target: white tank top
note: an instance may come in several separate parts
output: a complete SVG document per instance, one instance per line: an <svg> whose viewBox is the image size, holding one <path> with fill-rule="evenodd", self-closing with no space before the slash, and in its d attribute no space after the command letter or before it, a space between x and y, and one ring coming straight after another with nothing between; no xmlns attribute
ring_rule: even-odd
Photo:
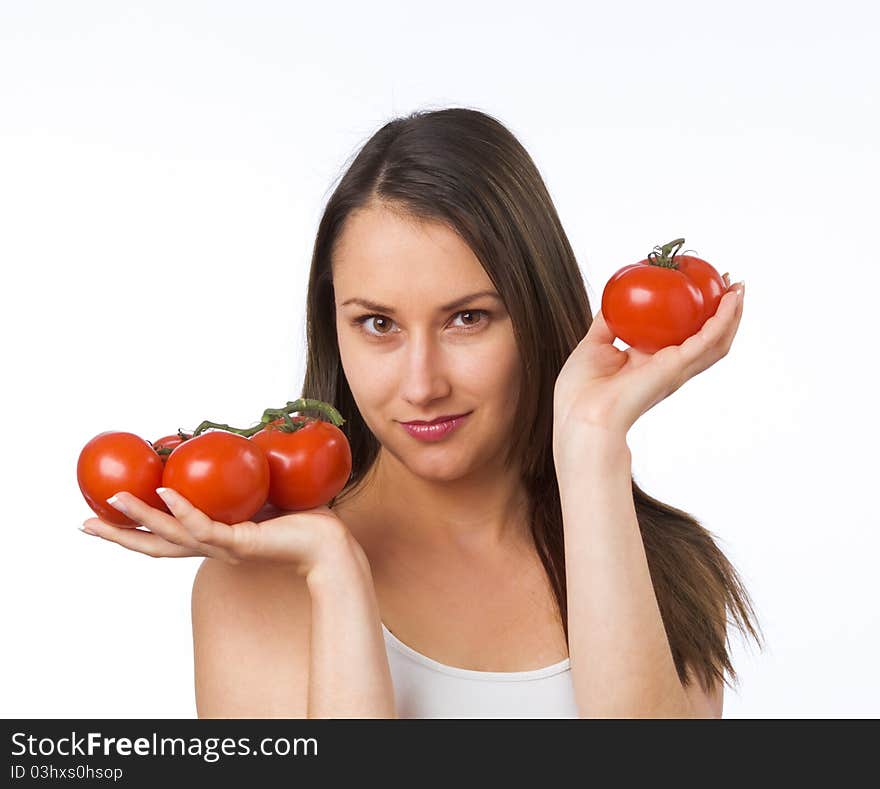
<svg viewBox="0 0 880 789"><path fill-rule="evenodd" d="M486 672L450 666L434 660L400 642L382 622L382 627L394 689L397 717L402 718L578 718L570 667L570 658L539 669L516 672Z"/></svg>

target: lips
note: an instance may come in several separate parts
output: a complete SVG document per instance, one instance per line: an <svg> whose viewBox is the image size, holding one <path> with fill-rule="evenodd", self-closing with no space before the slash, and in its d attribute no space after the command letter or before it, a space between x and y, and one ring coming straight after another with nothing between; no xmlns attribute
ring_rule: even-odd
<svg viewBox="0 0 880 789"><path fill-rule="evenodd" d="M435 442L442 441L448 436L453 433L464 423L471 412L451 417L441 417L432 422L412 423L401 423L402 427L411 437L423 442Z"/></svg>
<svg viewBox="0 0 880 789"><path fill-rule="evenodd" d="M415 420L401 423L407 425L425 425L436 424L464 416L470 411L465 413L448 415L441 416L429 421Z"/></svg>

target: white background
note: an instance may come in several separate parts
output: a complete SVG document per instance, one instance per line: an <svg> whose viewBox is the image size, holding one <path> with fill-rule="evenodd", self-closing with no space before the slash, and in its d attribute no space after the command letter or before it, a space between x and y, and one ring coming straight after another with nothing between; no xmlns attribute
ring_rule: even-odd
<svg viewBox="0 0 880 789"><path fill-rule="evenodd" d="M724 717L867 717L880 713L876 504L877 305L880 127L877 5L865 2L693 2L391 3L154 2L147 5L7 1L0 4L0 257L2 268L4 542L2 552L1 717L195 717L189 592L200 559L154 560L78 531L90 512L76 485L75 462L83 443L104 429L130 430L150 439L211 419L246 426L298 394L304 367L304 300L311 247L325 200L350 157L388 119L414 110L466 105L498 116L531 152L547 184L583 270L594 313L609 275L674 237L747 285L743 320L730 354L645 415L629 433L636 479L650 494L694 514L717 538L752 593L768 644L763 652L731 631L733 658L742 684L725 695Z"/></svg>

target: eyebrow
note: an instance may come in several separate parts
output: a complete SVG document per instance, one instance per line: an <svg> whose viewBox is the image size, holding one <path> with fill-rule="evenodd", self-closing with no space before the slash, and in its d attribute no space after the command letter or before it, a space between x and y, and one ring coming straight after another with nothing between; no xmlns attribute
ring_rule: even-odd
<svg viewBox="0 0 880 789"><path fill-rule="evenodd" d="M467 295L459 298L454 301L440 307L438 310L444 312L449 311L482 297L491 297L501 302L501 297L496 291L484 290ZM390 315L394 315L395 312L393 308L365 299L359 298L351 298L340 304L343 307L349 304L356 304L365 308Z"/></svg>

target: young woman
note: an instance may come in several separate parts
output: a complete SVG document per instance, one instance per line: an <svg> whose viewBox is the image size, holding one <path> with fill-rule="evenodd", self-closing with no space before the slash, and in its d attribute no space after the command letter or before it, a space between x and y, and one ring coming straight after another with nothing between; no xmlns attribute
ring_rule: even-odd
<svg viewBox="0 0 880 789"><path fill-rule="evenodd" d="M455 108L409 115L386 124L363 146L328 201L315 241L307 300L308 358L302 396L330 402L342 412L354 462L348 486L328 506L298 513L263 512L255 521L230 526L213 522L173 491L166 495L172 517L123 492L117 500L148 531L120 529L91 518L96 534L152 556L204 556L192 590L196 698L199 717L721 717L725 675L737 679L726 647L728 618L759 641L748 592L708 531L688 514L651 497L634 483L626 434L639 416L728 353L742 315L742 288L733 285L697 336L653 354L618 350L600 312L593 318L576 260L542 179L527 152L501 123L480 111ZM410 424L457 418L433 429Z"/></svg>

